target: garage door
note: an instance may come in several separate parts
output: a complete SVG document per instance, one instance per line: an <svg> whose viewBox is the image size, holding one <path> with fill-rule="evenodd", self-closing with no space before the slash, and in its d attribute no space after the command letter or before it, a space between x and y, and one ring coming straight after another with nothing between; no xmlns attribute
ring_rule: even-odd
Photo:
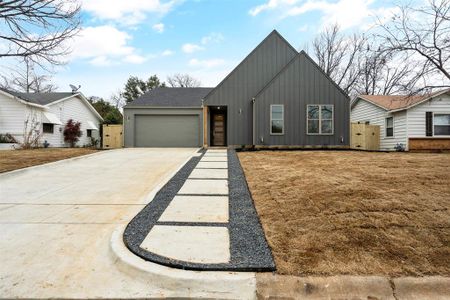
<svg viewBox="0 0 450 300"><path fill-rule="evenodd" d="M199 139L199 119L198 115L135 115L135 147L195 147L200 146Z"/></svg>

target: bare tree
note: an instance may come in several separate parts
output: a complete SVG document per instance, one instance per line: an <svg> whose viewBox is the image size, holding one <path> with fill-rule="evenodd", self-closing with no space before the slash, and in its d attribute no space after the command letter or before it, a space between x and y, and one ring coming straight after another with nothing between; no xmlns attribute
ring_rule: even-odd
<svg viewBox="0 0 450 300"><path fill-rule="evenodd" d="M412 90L413 90L423 73L421 69L418 70L417 66L409 64L399 59L403 58L392 53L381 52L379 46L372 50L368 44L366 52L362 56L362 61L360 67L360 75L355 88L356 94L367 94L371 95L378 94L388 95L397 94L407 94Z"/></svg>
<svg viewBox="0 0 450 300"><path fill-rule="evenodd" d="M167 77L167 83L172 87L180 87L184 88L189 87L199 87L201 83L199 83L201 82L188 74L180 74L178 73Z"/></svg>
<svg viewBox="0 0 450 300"><path fill-rule="evenodd" d="M67 41L73 37L78 33L80 26L80 6L77 0L6 0L0 2L0 19L2 24L2 29L0 33L0 41L7 44L6 50L0 50L0 58L11 57L25 57L32 61L42 63L49 63L53 65L62 63L61 59L70 51Z"/></svg>
<svg viewBox="0 0 450 300"><path fill-rule="evenodd" d="M360 75L360 63L361 53L363 52L366 40L364 36L362 35L355 34L351 36L346 36L341 33L338 25L332 25L331 27L327 28L314 39L312 46L313 55L316 59L318 64L324 71L330 77L347 93L351 93Z"/></svg>
<svg viewBox="0 0 450 300"><path fill-rule="evenodd" d="M10 75L2 75L2 81L0 85L1 86L8 89L20 92L28 92L26 93L34 92L39 93L52 92L57 90L57 86L51 82L51 75L41 75L37 74L36 68L40 68L36 64L27 57L23 57L23 67L11 71Z"/></svg>
<svg viewBox="0 0 450 300"><path fill-rule="evenodd" d="M379 33L376 35L381 39L382 51L388 53L402 54L409 64L416 65L422 69L424 75L429 75L432 79L434 83L424 82L421 90L440 87L446 87L450 86L450 0L428 0L427 5L419 7L414 7L410 4L399 6L399 12L395 14L389 22L378 21L378 25ZM442 78L443 84L436 84L436 76Z"/></svg>
<svg viewBox="0 0 450 300"><path fill-rule="evenodd" d="M110 98L110 102L118 109L121 109L126 103L126 101L120 89L117 90L111 94Z"/></svg>

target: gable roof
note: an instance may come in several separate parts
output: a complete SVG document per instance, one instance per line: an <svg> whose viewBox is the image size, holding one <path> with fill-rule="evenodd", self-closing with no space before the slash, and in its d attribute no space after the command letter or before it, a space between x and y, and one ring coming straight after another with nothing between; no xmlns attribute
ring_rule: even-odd
<svg viewBox="0 0 450 300"><path fill-rule="evenodd" d="M315 66L330 82L348 99L350 99L347 93L336 83L335 83L333 79L326 74L323 70L304 50L301 50L297 55L272 78L258 93L253 97L256 98L266 90L277 78L278 77L284 72L297 60L301 57L303 56Z"/></svg>
<svg viewBox="0 0 450 300"><path fill-rule="evenodd" d="M0 92L1 91L15 98L24 104L30 105L44 109L53 104L73 97L77 97L88 106L88 107L99 119L103 121L103 119L93 106L89 102L82 93L62 92L36 93L27 93L11 91L4 88L0 88Z"/></svg>
<svg viewBox="0 0 450 300"><path fill-rule="evenodd" d="M222 86L224 82L226 82L228 78L234 74L239 68L242 65L263 45L265 44L265 43L270 37L275 36L279 38L292 50L297 54L298 52L277 30L273 30L270 34L263 39L242 61L226 76L223 80L204 97L205 101L217 90Z"/></svg>
<svg viewBox="0 0 450 300"><path fill-rule="evenodd" d="M156 88L147 92L125 106L125 107L142 106L171 107L196 107L200 108L202 104L202 99L214 88L202 87L189 88L159 87L161 88Z"/></svg>
<svg viewBox="0 0 450 300"><path fill-rule="evenodd" d="M9 90L4 88L0 88L4 92L25 101L30 103L44 106L56 101L73 96L77 95L79 93L64 92L60 92L38 93L33 93L17 92Z"/></svg>
<svg viewBox="0 0 450 300"><path fill-rule="evenodd" d="M438 91L432 93L421 95L359 95L352 105L352 109L355 106L359 99L362 99L375 105L385 110L390 111L396 111L408 109L421 103L429 100L437 96L450 92L450 89L446 89Z"/></svg>
<svg viewBox="0 0 450 300"><path fill-rule="evenodd" d="M78 95L70 92L62 92L40 93L26 93L16 92L12 92L10 93L28 102L41 105L47 105L56 101L73 96Z"/></svg>

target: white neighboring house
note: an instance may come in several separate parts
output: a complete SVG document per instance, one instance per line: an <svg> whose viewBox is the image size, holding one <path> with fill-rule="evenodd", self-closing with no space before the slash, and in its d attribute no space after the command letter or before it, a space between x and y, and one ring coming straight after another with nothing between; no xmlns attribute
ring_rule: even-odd
<svg viewBox="0 0 450 300"><path fill-rule="evenodd" d="M425 96L419 95L414 96L386 95L360 95L351 103L351 122L356 123L367 123L380 126L380 150L394 151L397 144L403 144L407 150L410 150L411 141L420 141L422 149L430 148L428 150L450 150L450 89L446 89Z"/></svg>
<svg viewBox="0 0 450 300"><path fill-rule="evenodd" d="M41 144L46 141L50 144L49 147L66 147L69 145L64 142L64 137L63 133L65 125L69 119L81 122L81 127L82 135L77 143L79 147L90 143L91 137L99 139L99 128L100 124L103 120L95 109L81 93L62 92L42 93L20 93L11 91L4 89L0 89L0 134L4 134L8 133L14 136L19 142L23 141L23 137L25 132L25 123L33 118L39 123L37 127L41 136L40 140Z"/></svg>

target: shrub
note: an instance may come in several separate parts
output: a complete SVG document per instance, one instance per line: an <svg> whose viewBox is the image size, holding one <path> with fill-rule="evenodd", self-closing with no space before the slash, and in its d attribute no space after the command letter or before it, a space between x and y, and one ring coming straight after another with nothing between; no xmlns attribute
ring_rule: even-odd
<svg viewBox="0 0 450 300"><path fill-rule="evenodd" d="M66 124L65 127L63 134L64 134L64 141L70 144L70 147L75 147L76 142L78 142L80 137L82 136L81 128L81 124L80 122L76 122L72 119L69 119Z"/></svg>
<svg viewBox="0 0 450 300"><path fill-rule="evenodd" d="M0 134L0 143L18 143L17 141L11 134L7 133L5 134Z"/></svg>

